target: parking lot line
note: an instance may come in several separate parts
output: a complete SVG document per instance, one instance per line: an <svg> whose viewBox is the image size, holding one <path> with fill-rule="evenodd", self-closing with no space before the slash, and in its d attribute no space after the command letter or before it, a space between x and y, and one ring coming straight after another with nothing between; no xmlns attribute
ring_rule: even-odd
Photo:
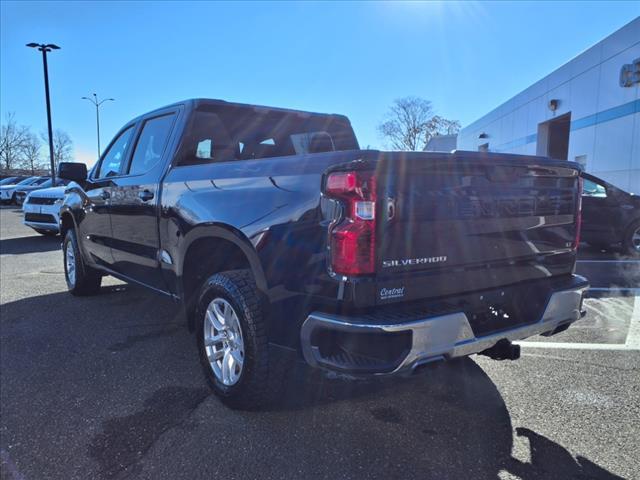
<svg viewBox="0 0 640 480"><path fill-rule="evenodd" d="M634 306L629 327L625 344L628 347L632 349L640 349L640 296L636 296L634 300Z"/></svg>
<svg viewBox="0 0 640 480"><path fill-rule="evenodd" d="M640 264L640 260L577 260L576 264L577 263L625 263L636 264Z"/></svg>
<svg viewBox="0 0 640 480"><path fill-rule="evenodd" d="M554 349L585 350L599 350L622 351L627 351L640 350L640 346L631 347L626 344L615 344L593 343L574 343L552 342L513 342L527 349L531 348Z"/></svg>
<svg viewBox="0 0 640 480"><path fill-rule="evenodd" d="M563 349L578 350L598 350L621 351L640 351L640 296L634 297L634 306L627 334L626 340L624 344L588 343L549 342L534 342L526 341L514 342L522 347L527 348Z"/></svg>
<svg viewBox="0 0 640 480"><path fill-rule="evenodd" d="M613 288L607 287L590 287L587 292L600 292L623 293L631 293L635 295L640 295L640 288L625 288L611 287Z"/></svg>

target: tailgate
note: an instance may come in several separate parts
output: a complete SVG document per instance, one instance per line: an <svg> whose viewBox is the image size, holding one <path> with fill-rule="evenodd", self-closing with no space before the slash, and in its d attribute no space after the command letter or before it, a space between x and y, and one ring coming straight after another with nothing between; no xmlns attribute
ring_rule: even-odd
<svg viewBox="0 0 640 480"><path fill-rule="evenodd" d="M573 250L576 234L576 213L579 200L579 169L574 163L553 161L544 158L497 154L409 154L399 153L380 153L376 171L378 182L378 216L376 242L377 274L385 277L411 272L482 266L488 268L500 263L521 261Z"/></svg>

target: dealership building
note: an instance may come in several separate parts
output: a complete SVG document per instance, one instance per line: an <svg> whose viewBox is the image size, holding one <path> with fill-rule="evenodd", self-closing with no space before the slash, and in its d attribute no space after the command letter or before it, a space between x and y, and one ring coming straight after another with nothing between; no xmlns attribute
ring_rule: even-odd
<svg viewBox="0 0 640 480"><path fill-rule="evenodd" d="M461 130L457 140L457 149L544 155L560 159L579 162L588 171L625 190L640 194L640 16L481 118Z"/></svg>

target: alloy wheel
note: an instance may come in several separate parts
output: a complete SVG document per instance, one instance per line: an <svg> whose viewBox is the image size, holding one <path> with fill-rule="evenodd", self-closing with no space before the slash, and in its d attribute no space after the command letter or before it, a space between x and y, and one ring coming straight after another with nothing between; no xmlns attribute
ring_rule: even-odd
<svg viewBox="0 0 640 480"><path fill-rule="evenodd" d="M73 243L69 242L65 250L65 254L66 274L70 285L75 286L76 276L76 270L75 253L73 247Z"/></svg>
<svg viewBox="0 0 640 480"><path fill-rule="evenodd" d="M225 386L235 385L239 380L242 372L244 361L244 342L239 318L230 303L221 298L215 298L209 304L205 313L205 320L203 332L204 338L204 345L208 361L217 379Z"/></svg>

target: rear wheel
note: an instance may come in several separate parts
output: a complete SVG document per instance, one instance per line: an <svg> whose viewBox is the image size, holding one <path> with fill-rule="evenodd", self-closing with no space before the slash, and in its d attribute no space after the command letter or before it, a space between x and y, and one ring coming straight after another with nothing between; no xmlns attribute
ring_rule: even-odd
<svg viewBox="0 0 640 480"><path fill-rule="evenodd" d="M627 230L623 242L623 246L627 254L635 256L640 256L640 220L637 220L631 224Z"/></svg>
<svg viewBox="0 0 640 480"><path fill-rule="evenodd" d="M195 311L197 326L197 340L200 357L206 379L213 391L224 403L233 408L242 408L253 409L264 405L275 399L282 385L283 376L275 366L274 359L270 358L267 337L267 329L255 283L249 270L236 270L215 274L207 279L201 289Z"/></svg>
<svg viewBox="0 0 640 480"><path fill-rule="evenodd" d="M79 296L86 296L95 294L99 292L101 284L102 276L100 272L84 264L79 251L76 235L74 229L69 229L64 237L63 248L65 278L69 292L74 295Z"/></svg>

